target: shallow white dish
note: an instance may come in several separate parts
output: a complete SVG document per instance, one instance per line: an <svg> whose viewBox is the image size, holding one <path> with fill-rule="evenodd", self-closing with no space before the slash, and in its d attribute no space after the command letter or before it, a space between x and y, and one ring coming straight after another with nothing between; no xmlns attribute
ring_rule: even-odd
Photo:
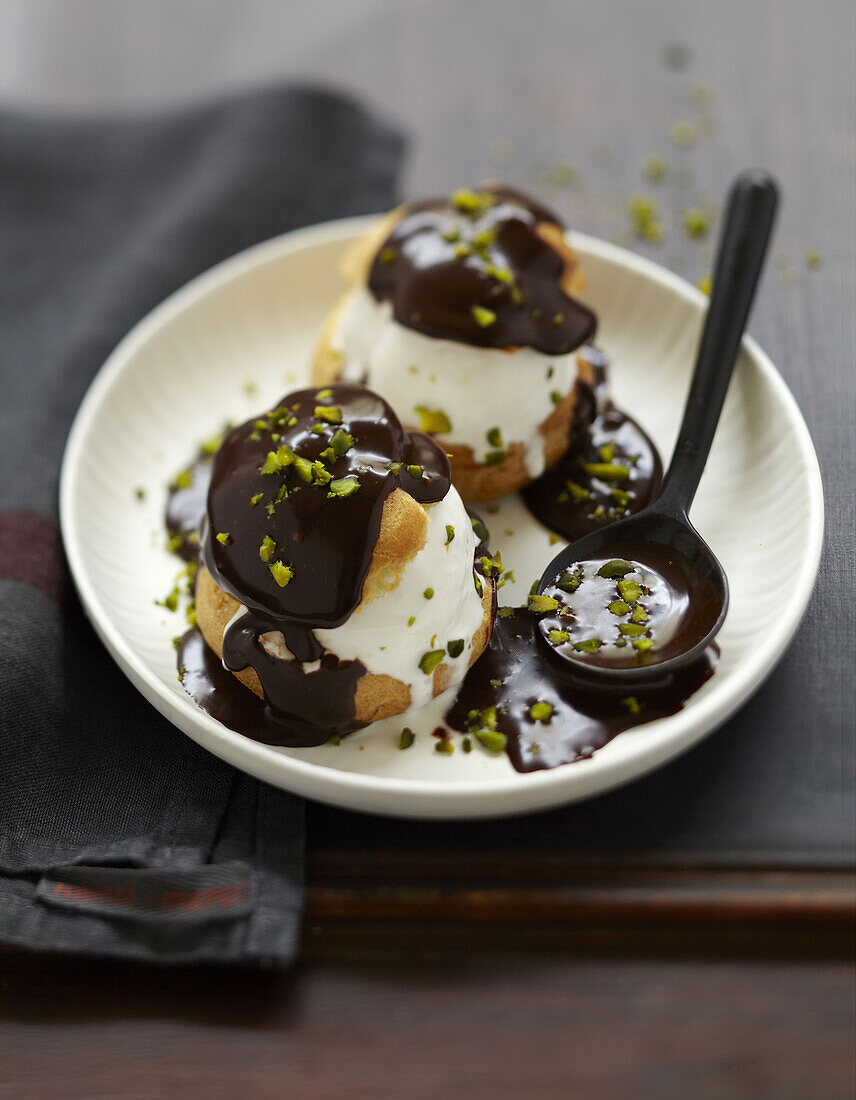
<svg viewBox="0 0 856 1100"><path fill-rule="evenodd" d="M416 817L490 816L538 809L587 797L642 775L688 748L726 720L760 686L797 629L815 580L822 541L823 497L816 456L802 416L776 368L751 339L745 341L691 518L725 566L731 585L731 608L720 638L722 657L714 677L675 715L623 733L588 760L547 771L518 775L506 758L479 751L448 756L434 752L430 733L442 715L444 699L419 714L397 717L348 736L341 745L289 750L260 745L220 725L196 707L177 682L172 636L183 631L183 618L153 603L171 588L178 564L163 548L162 516L168 481L226 421L239 423L306 381L308 360L322 319L343 288L336 264L344 247L365 229L371 219L348 219L292 233L254 247L195 279L140 322L110 355L85 397L69 437L61 475L60 510L67 557L86 611L114 659L144 696L178 728L239 769L294 792L351 809ZM641 419L667 461L677 431L706 299L685 281L631 252L580 234L571 235L590 279L586 299L600 315L598 341L613 360L610 376L617 403ZM558 549L515 496L487 519L493 542L518 579L501 592L503 604L522 603L532 581ZM404 753L395 748L403 724L417 731L417 743Z"/></svg>

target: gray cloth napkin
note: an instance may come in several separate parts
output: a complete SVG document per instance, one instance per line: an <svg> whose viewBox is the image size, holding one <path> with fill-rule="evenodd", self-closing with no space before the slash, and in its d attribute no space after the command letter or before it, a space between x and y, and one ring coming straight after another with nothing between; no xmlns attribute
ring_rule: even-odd
<svg viewBox="0 0 856 1100"><path fill-rule="evenodd" d="M0 942L41 951L122 956L164 962L211 961L286 964L295 954L302 901L303 809L301 801L241 775L170 726L123 678L84 619L64 566L56 519L57 476L66 434L86 387L112 347L140 317L186 280L236 251L282 231L330 218L382 210L393 205L402 144L398 136L352 103L322 90L292 89L250 93L224 102L155 118L62 121L0 112Z"/></svg>

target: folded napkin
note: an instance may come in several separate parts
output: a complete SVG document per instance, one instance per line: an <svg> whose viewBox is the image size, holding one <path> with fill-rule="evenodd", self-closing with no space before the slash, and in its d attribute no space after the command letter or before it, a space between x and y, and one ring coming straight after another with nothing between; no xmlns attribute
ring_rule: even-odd
<svg viewBox="0 0 856 1100"><path fill-rule="evenodd" d="M258 92L177 114L148 118L62 121L0 112L0 691L0 942L41 951L121 956L165 962L208 961L286 964L295 954L302 901L303 809L299 800L235 772L168 724L124 679L86 623L64 566L56 518L57 477L64 443L75 410L98 367L123 334L161 299L200 271L252 243L304 224L393 206L402 145L398 136L350 102L321 90L293 89Z"/></svg>

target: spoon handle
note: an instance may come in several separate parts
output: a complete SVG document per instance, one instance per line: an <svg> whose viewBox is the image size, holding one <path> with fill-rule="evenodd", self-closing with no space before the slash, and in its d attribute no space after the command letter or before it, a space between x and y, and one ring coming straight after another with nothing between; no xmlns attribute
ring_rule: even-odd
<svg viewBox="0 0 856 1100"><path fill-rule="evenodd" d="M695 495L714 436L770 239L778 201L778 189L772 177L761 171L746 171L736 179L729 193L713 277L712 291L682 424L657 506L685 517Z"/></svg>

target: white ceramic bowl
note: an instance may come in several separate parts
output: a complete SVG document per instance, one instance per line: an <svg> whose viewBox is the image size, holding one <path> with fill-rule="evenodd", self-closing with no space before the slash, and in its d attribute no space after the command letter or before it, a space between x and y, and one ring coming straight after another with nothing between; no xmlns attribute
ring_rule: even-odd
<svg viewBox="0 0 856 1100"><path fill-rule="evenodd" d="M240 422L306 381L308 360L322 319L343 288L336 264L344 247L368 227L368 219L350 219L292 233L252 248L193 280L138 324L108 358L81 405L67 444L61 479L61 520L67 555L84 606L101 638L129 679L175 726L236 767L285 789L348 808L416 817L491 816L547 807L590 796L646 773L694 744L728 718L765 679L797 629L816 577L822 538L823 500L817 460L802 416L776 368L752 340L745 340L691 519L724 565L731 583L731 606L720 640L722 657L715 676L677 714L623 733L589 759L549 771L517 774L506 759L482 752L437 754L429 735L442 713L443 700L420 713L376 724L334 746L288 750L260 745L222 726L197 708L177 682L172 636L183 631L182 620L153 603L171 588L177 561L165 552L162 521L167 482L190 459L197 443L229 421ZM617 402L638 417L668 459L679 422L706 299L683 280L633 253L580 234L572 234L590 280L586 298L600 315L599 342L612 358L611 381ZM495 546L518 579L502 591L504 604L522 603L532 581L558 549L515 496L487 518ZM417 732L417 743L408 751L397 751L398 734L405 723Z"/></svg>

